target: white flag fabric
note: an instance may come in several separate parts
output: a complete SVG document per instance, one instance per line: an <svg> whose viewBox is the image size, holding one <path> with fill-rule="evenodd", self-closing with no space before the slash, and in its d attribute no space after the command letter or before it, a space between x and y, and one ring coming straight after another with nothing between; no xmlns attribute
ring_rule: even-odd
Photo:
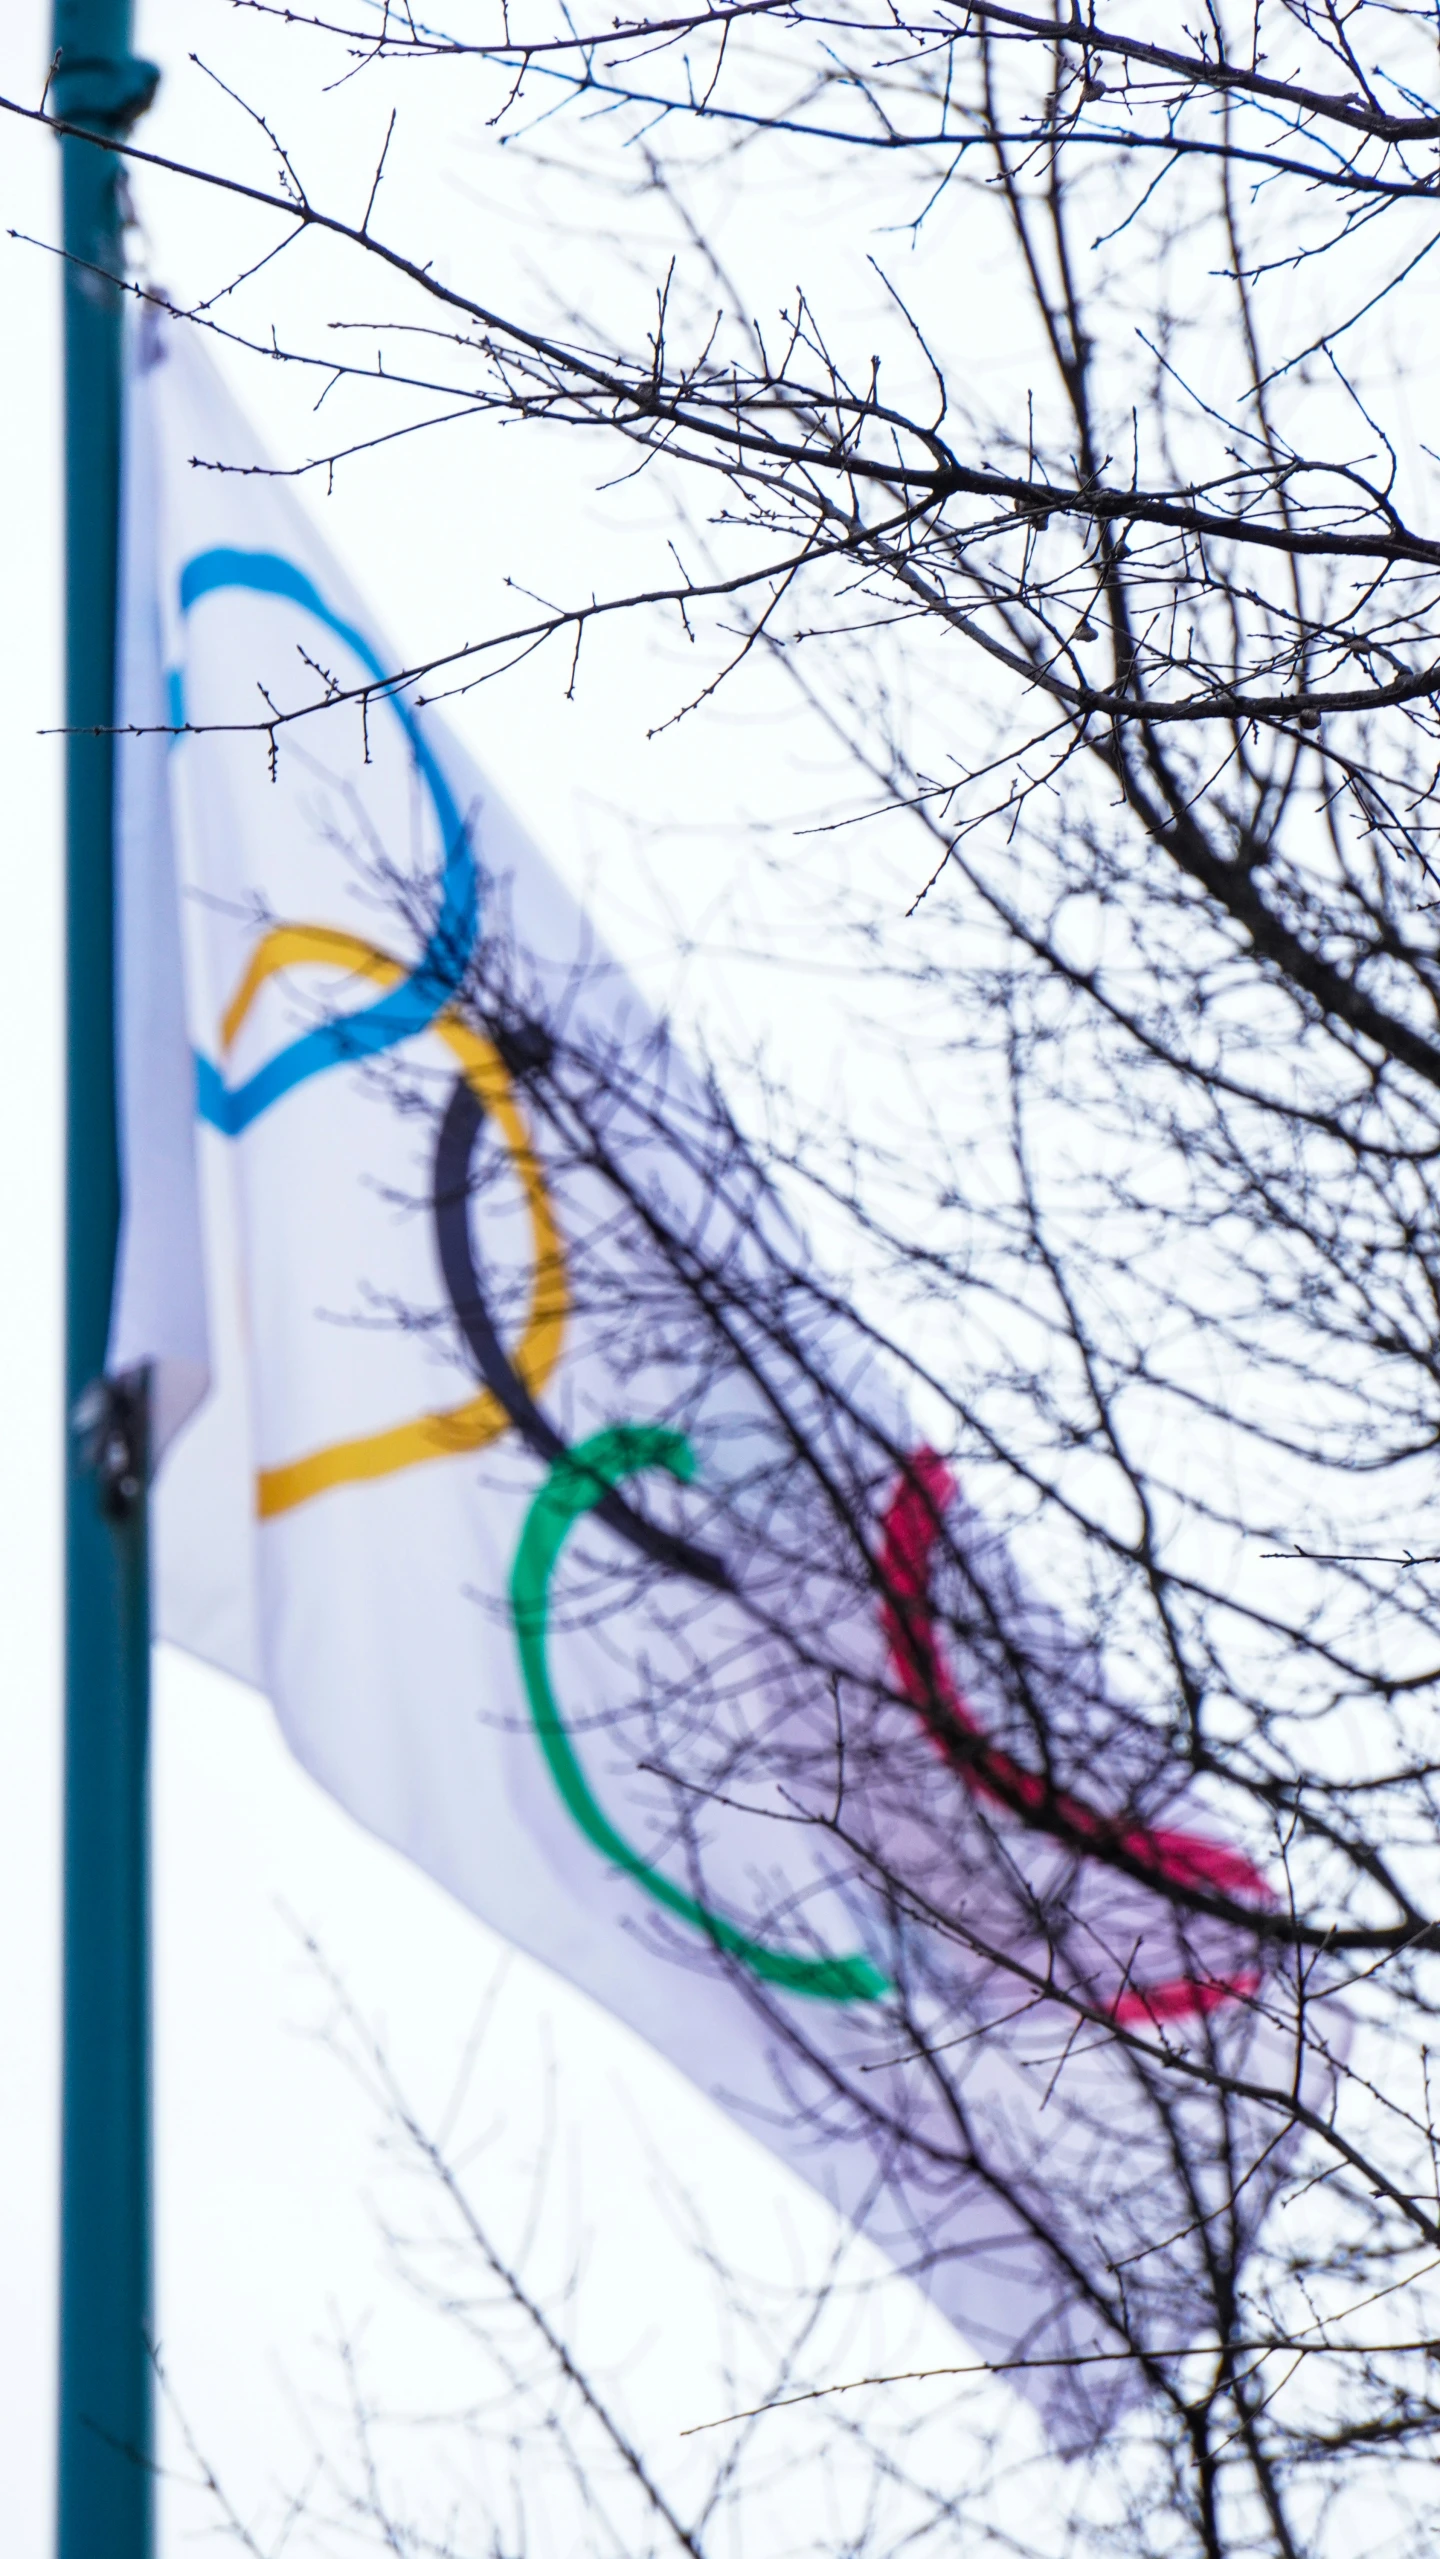
<svg viewBox="0 0 1440 2559"><path fill-rule="evenodd" d="M125 1221L110 1365L154 1376L157 1630L266 1691L295 1756L342 1805L497 1929L622 2017L878 2240L990 2359L1023 2367L1060 2440L1078 2440L1118 2403L1124 2323L1149 2282L1149 2334L1180 2346L1205 2314L1164 2174L1175 2130L1148 2116L1135 2049L1078 2029L1083 2013L1256 2068L1277 2037L1259 2016L1260 1969L1233 1912L1267 1907L1264 1881L1185 1809L1162 1747L1020 1577L913 1434L861 1325L834 1301L729 1120L454 739L403 685L356 596L180 324L150 321L136 346L128 414L119 870ZM1236 2136L1196 2119L1197 2177L1215 2186ZM1117 2231L1141 2266L1116 2309ZM1048 2102L1035 2062L1074 2046ZM265 723L331 694L333 706L265 732Z"/></svg>

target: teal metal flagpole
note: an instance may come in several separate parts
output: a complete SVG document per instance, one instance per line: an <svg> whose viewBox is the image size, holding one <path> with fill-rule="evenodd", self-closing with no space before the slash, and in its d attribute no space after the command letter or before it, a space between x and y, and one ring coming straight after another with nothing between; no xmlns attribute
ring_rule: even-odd
<svg viewBox="0 0 1440 2559"><path fill-rule="evenodd" d="M153 2549L148 1894L148 1611L143 1390L107 1391L102 1385L119 1216L116 1107L112 846L123 298L121 173L116 154L71 133L62 136L65 407L67 1013L65 1719L63 2078L57 2559L149 2559ZM131 57L129 0L56 0L52 114L99 137L116 138L150 102L157 74Z"/></svg>

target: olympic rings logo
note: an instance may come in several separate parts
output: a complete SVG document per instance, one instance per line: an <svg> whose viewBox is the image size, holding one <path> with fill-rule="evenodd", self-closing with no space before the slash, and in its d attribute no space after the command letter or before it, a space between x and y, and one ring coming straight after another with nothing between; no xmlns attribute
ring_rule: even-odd
<svg viewBox="0 0 1440 2559"><path fill-rule="evenodd" d="M866 1956L804 1955L766 1943L680 1887L630 1845L596 1801L550 1683L548 1635L552 1578L573 1525L592 1512L650 1560L721 1592L732 1586L724 1559L639 1513L622 1488L651 1467L687 1483L695 1474L694 1450L676 1431L622 1424L567 1447L538 1402L561 1359L570 1304L564 1249L541 1166L501 1055L453 1005L479 930L478 888L468 834L438 759L362 633L333 612L307 575L279 555L222 549L193 558L179 580L182 616L209 594L237 588L299 604L352 650L397 718L439 824L443 849L439 912L429 941L413 968L358 937L320 925L280 925L259 941L220 1023L220 1057L227 1060L264 985L299 966L335 968L377 991L375 1001L302 1031L236 1088L209 1059L196 1060L199 1115L233 1140L305 1080L429 1033L449 1049L459 1068L436 1134L431 1203L435 1240L453 1314L482 1382L478 1392L456 1405L320 1448L258 1473L257 1513L271 1521L330 1491L489 1446L512 1428L549 1469L526 1514L511 1572L510 1596L521 1674L538 1743L564 1807L593 1848L666 1910L771 1986L841 2004L879 2000L894 1987ZM989 1743L941 1660L933 1626L929 1568L942 1510L953 1488L942 1461L925 1449L914 1457L883 1518L883 1625L892 1675L968 1788L1045 1823L1042 1783ZM530 1301L513 1354L502 1345L474 1259L469 1216L474 1151L487 1119L495 1124L526 1203L531 1237ZM1076 1843L1118 1844L1129 1862L1167 1882L1262 1908L1274 1898L1254 1867L1216 1841L1111 1822L1068 1796L1047 1807ZM1252 1967L1215 1978L1184 1977L1120 1993L1107 2012L1122 2026L1201 2014L1256 1990L1260 1975ZM184 725L178 676L171 684Z"/></svg>

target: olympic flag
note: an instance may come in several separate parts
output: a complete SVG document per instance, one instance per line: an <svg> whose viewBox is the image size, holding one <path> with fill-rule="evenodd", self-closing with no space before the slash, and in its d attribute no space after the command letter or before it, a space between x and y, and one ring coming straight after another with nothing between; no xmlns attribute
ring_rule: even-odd
<svg viewBox="0 0 1440 2559"><path fill-rule="evenodd" d="M119 845L124 1221L110 1368L152 1373L158 1631L266 1691L294 1754L337 1800L499 1930L626 2020L891 2251L988 2357L1025 2366L1061 2435L1104 2414L1064 2358L1113 2346L1147 2277L1110 2305L1111 2211L1123 2209L1137 2264L1166 2217L1163 2130L1092 2032L1047 2108L1029 2063L1088 2019L1150 2033L1229 2034L1254 2071L1260 1975L1241 1914L1268 1900L1254 1867L1195 1828L1163 1751L915 1442L863 1327L836 1303L710 1086L692 1070L454 739L404 684L357 599L181 325L152 318L137 336L128 404ZM1197 2319L1178 2239L1151 2286L1172 2343ZM1065 2226L1064 2196L1084 2176L1087 2225Z"/></svg>

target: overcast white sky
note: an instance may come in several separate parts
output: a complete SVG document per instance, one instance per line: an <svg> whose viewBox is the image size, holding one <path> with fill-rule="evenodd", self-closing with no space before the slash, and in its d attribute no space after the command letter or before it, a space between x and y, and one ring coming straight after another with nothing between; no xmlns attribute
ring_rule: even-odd
<svg viewBox="0 0 1440 2559"><path fill-rule="evenodd" d="M176 2391L201 2442L247 2503L304 2468L297 2402L336 2395L328 2338L366 2318L378 2384L425 2408L465 2389L443 2327L406 2301L385 2262L372 2203L381 2175L370 2110L316 2032L327 2003L298 1947L297 1928L313 1928L423 2103L439 2102L501 1956L496 1942L422 1878L351 1827L287 1760L261 1701L176 1657L156 1665L156 1846L159 2330ZM4 1427L0 1465L0 1946L0 2265L0 2457L6 2553L24 2559L48 2549L52 2489L59 1885L60 746L60 604L58 291L50 257L0 238L3 534L3 844L8 962L0 1025L0 1143L6 1175L0 1318ZM496 2128L484 2175L501 2220L517 2211L553 2103L560 2130L548 2192L553 2264L589 2248L583 2333L602 2358L628 2355L626 2386L648 2432L665 2441L716 2407L702 2285L654 2194L654 2155L679 2163L722 2243L769 2271L827 2242L822 2209L628 2037L534 1968L514 1963L478 2068L478 2114ZM453 628L510 567L583 582L584 479L548 478L514 438L514 469L477 489L471 456L438 440L399 509L372 467L340 488L325 530L403 648ZM460 709L457 722L509 798L578 878L598 837L585 811L631 797L649 711L623 645L602 662L573 712L550 668ZM210 110L183 54L198 37L241 54L250 34L224 10L174 3L143 15L138 42L167 65L166 102L146 134L172 144ZM644 766L652 806L678 796L718 821L744 790L724 730L686 732ZM0 226L54 241L56 153L43 137L8 123L0 143ZM220 219L158 188L143 191L154 271L193 291ZM0 86L36 96L48 46L48 8L16 0L0 16ZM879 2352L954 2353L953 2340L898 2301L888 2335L856 2334L850 2369ZM282 434L289 389L234 370L236 388ZM714 836L694 843L681 903L703 914ZM166 2491L162 2548L191 2547L195 2507ZM637 949L663 944L636 888L629 907ZM287 288L310 310L326 288L319 268ZM440 130L435 186L464 155ZM433 2451L396 2452L423 2477Z"/></svg>

